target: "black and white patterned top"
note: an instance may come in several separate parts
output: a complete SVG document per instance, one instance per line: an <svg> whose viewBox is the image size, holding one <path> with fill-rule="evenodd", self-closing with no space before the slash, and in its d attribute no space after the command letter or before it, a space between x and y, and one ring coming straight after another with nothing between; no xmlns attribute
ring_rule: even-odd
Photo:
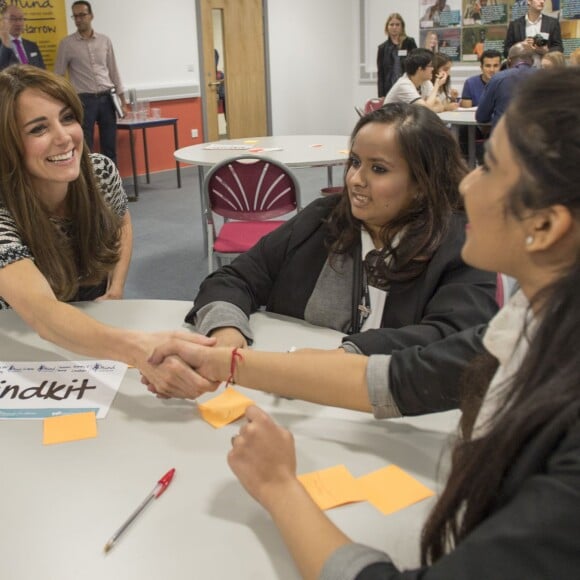
<svg viewBox="0 0 580 580"><path fill-rule="evenodd" d="M121 178L115 165L108 157L96 153L90 155L98 185L106 201L117 215L122 216L126 213L128 204L127 196L124 190ZM0 269L19 260L27 258L34 260L31 251L22 240L12 217L0 200ZM71 231L72 220L65 218L51 218L51 221L67 235ZM0 297L0 311L11 307Z"/></svg>

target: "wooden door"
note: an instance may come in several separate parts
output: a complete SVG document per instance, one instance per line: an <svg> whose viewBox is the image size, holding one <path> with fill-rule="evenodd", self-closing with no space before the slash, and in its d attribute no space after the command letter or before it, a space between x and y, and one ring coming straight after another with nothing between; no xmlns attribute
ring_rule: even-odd
<svg viewBox="0 0 580 580"><path fill-rule="evenodd" d="M202 58L203 68L201 76L203 87L202 93L206 124L205 141L213 141L219 139L217 116L218 105L217 92L219 84L216 75L212 10L220 10L223 29L223 55L220 55L225 73L225 92L227 127L227 137L234 138L268 135L267 111L263 13L262 0L200 0L200 15L198 33L201 37L203 54Z"/></svg>

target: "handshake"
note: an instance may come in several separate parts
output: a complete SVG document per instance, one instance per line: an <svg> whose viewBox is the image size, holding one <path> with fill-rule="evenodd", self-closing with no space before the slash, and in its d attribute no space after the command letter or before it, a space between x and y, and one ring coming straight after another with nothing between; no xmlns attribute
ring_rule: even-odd
<svg viewBox="0 0 580 580"><path fill-rule="evenodd" d="M149 357L144 365L138 365L142 375L141 382L147 386L148 390L161 398L177 398L194 399L207 392L215 391L221 382L233 377L235 369L233 363L233 349L241 349L247 346L246 338L235 328L228 327L218 329L209 337L193 333L159 333Z"/></svg>

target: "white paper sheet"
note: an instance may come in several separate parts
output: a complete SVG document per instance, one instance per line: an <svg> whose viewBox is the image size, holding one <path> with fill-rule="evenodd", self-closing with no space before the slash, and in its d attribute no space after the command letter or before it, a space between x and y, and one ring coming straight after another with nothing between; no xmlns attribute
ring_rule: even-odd
<svg viewBox="0 0 580 580"><path fill-rule="evenodd" d="M17 362L0 362L0 419L38 419L72 413L94 411L99 420L106 416L128 367L122 363L105 360L89 360L89 361Z"/></svg>

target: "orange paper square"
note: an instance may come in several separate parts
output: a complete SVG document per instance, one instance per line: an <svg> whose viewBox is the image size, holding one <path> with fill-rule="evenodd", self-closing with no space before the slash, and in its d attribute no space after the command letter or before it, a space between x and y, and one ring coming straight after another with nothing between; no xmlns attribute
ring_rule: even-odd
<svg viewBox="0 0 580 580"><path fill-rule="evenodd" d="M434 495L433 491L428 488L400 468L395 465L391 465L370 473L357 479L359 485L367 500L385 515L395 512Z"/></svg>
<svg viewBox="0 0 580 580"><path fill-rule="evenodd" d="M254 403L254 401L230 387L228 387L223 393L215 397L204 403L198 403L198 409L203 419L215 428L220 428L238 419L245 414L246 409Z"/></svg>
<svg viewBox="0 0 580 580"><path fill-rule="evenodd" d="M45 418L43 424L43 444L47 445L91 438L95 438L97 435L96 413L91 411L91 412L78 413Z"/></svg>
<svg viewBox="0 0 580 580"><path fill-rule="evenodd" d="M362 493L357 481L343 464L337 466L297 476L299 480L317 505L324 510L349 503L363 501L366 499Z"/></svg>

